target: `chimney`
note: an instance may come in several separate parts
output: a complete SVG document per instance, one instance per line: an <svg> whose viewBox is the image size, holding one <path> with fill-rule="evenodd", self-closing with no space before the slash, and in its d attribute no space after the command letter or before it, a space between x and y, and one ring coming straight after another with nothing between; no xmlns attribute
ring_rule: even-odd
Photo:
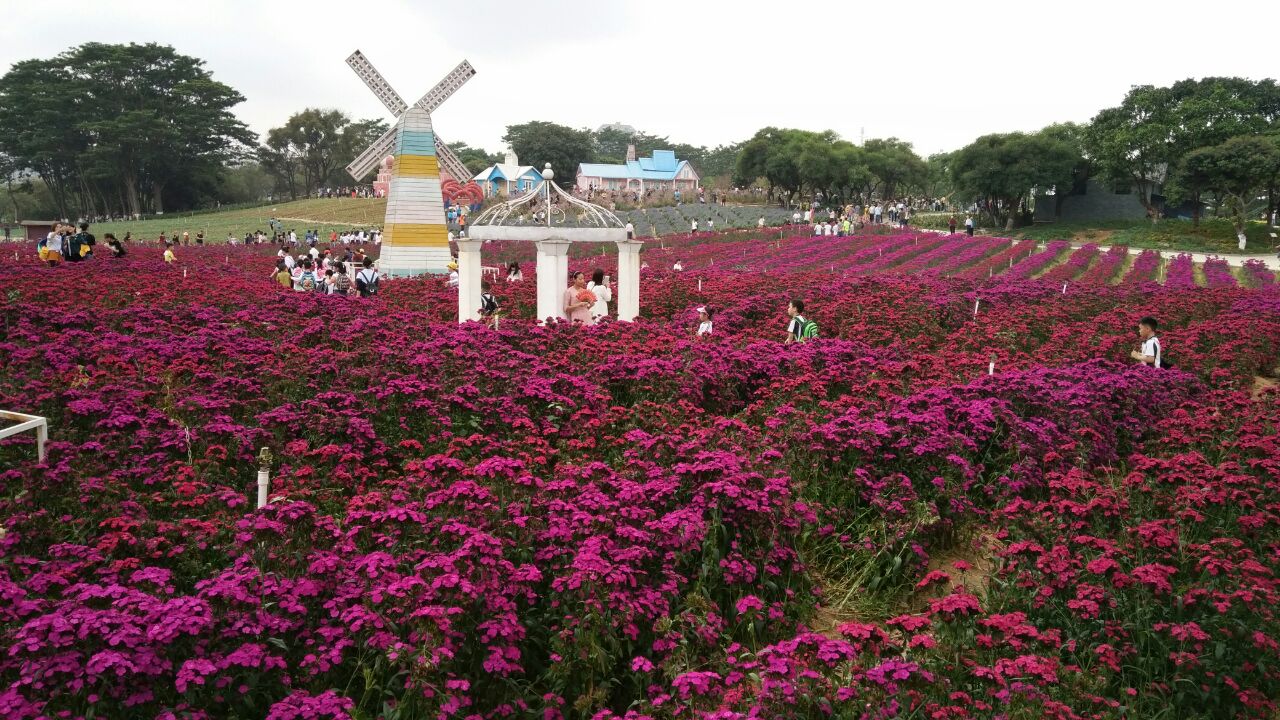
<svg viewBox="0 0 1280 720"><path fill-rule="evenodd" d="M630 144L627 146L626 161L631 162L636 161L636 152L634 144Z"/></svg>
<svg viewBox="0 0 1280 720"><path fill-rule="evenodd" d="M508 148L505 157L505 164L516 166L519 166L518 158L516 154L512 148Z"/></svg>

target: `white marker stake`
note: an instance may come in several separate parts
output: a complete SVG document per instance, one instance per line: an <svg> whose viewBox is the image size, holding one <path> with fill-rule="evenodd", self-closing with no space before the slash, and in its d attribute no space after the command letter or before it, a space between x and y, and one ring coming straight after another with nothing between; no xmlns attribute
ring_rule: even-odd
<svg viewBox="0 0 1280 720"><path fill-rule="evenodd" d="M988 375L991 376L994 374L994 369L995 365L994 361L989 361L988 368Z"/></svg>
<svg viewBox="0 0 1280 720"><path fill-rule="evenodd" d="M1067 283L1064 282L1064 284L1062 290L1062 294L1065 295L1067 291Z"/></svg>
<svg viewBox="0 0 1280 720"><path fill-rule="evenodd" d="M187 277L187 269L184 265L183 272L183 276L185 280Z"/></svg>
<svg viewBox="0 0 1280 720"><path fill-rule="evenodd" d="M698 278L698 291L701 292L702 290L702 278Z"/></svg>
<svg viewBox="0 0 1280 720"><path fill-rule="evenodd" d="M229 256L224 256L224 264L230 265L229 264Z"/></svg>
<svg viewBox="0 0 1280 720"><path fill-rule="evenodd" d="M973 316L975 320L978 313L980 299L975 299L974 309L973 312Z"/></svg>

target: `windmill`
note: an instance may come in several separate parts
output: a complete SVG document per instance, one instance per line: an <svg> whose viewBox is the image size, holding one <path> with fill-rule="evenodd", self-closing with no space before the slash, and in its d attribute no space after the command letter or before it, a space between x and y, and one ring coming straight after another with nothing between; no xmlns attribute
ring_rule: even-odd
<svg viewBox="0 0 1280 720"><path fill-rule="evenodd" d="M388 154L395 157L388 198L379 266L382 273L390 275L407 275L425 272L444 272L451 258L441 188L441 170L462 184L472 177L465 166L433 131L430 114L477 72L466 59L412 106L408 106L360 51L356 50L346 61L397 120L395 126L375 141L345 169L357 181L364 179Z"/></svg>

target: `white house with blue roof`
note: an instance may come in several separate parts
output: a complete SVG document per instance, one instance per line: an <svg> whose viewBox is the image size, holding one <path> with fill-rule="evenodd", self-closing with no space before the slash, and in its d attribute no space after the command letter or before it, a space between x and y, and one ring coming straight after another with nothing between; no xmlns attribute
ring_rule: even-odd
<svg viewBox="0 0 1280 720"><path fill-rule="evenodd" d="M701 178L688 161L678 160L673 150L654 150L652 156L636 159L634 146L629 146L626 163L622 164L583 163L579 165L576 181L577 191L585 193L591 190L635 190L643 193L649 190L679 190L683 192L697 192Z"/></svg>
<svg viewBox="0 0 1280 720"><path fill-rule="evenodd" d="M541 172L536 168L519 164L516 154L508 150L504 162L494 165L474 176L473 180L483 189L485 197L492 197L500 195L518 195L530 190L542 180Z"/></svg>

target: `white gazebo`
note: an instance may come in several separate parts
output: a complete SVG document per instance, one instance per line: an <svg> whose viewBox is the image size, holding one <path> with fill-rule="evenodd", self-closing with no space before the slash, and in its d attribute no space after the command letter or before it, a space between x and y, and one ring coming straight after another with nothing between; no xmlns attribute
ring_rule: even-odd
<svg viewBox="0 0 1280 720"><path fill-rule="evenodd" d="M490 240L533 241L537 247L537 314L539 322L565 317L562 300L568 281L568 250L572 243L615 242L618 248L617 308L619 320L632 321L639 315L639 252L643 242L627 238L625 223L609 210L572 196L554 183L554 173L548 163L542 172L542 180L526 194L496 205L483 212L468 227L468 238L458 238L459 292L459 322L479 319L482 268L481 249L484 242ZM577 226L564 225L570 211L576 214ZM553 224L557 218L562 224Z"/></svg>

